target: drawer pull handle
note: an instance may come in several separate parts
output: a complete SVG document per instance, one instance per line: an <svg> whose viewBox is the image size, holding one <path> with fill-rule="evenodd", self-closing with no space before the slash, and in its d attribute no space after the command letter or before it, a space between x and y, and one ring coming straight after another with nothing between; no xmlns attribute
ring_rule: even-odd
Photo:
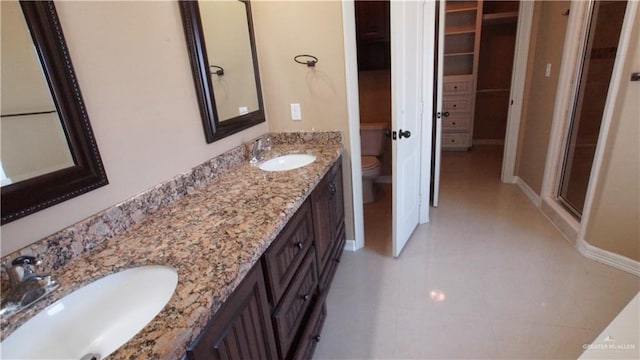
<svg viewBox="0 0 640 360"><path fill-rule="evenodd" d="M450 139L451 143L455 143L455 139L451 139L451 141Z"/></svg>
<svg viewBox="0 0 640 360"><path fill-rule="evenodd" d="M452 126L453 124L455 127L456 123L457 122L452 122Z"/></svg>
<svg viewBox="0 0 640 360"><path fill-rule="evenodd" d="M302 295L301 298L302 300L307 301L310 299L310 295L308 294L304 294L306 295Z"/></svg>
<svg viewBox="0 0 640 360"><path fill-rule="evenodd" d="M319 342L321 338L321 336L319 335L315 335L314 337L313 335L313 339L315 342Z"/></svg>
<svg viewBox="0 0 640 360"><path fill-rule="evenodd" d="M302 242L297 242L295 245L295 247L299 248L297 249L301 249L303 248L303 244Z"/></svg>
<svg viewBox="0 0 640 360"><path fill-rule="evenodd" d="M455 88L457 91L458 87L459 86L454 86L454 90Z"/></svg>

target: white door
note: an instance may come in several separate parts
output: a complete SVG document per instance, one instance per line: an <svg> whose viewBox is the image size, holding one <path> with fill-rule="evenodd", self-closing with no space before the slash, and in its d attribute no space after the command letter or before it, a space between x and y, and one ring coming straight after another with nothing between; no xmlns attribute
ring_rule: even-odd
<svg viewBox="0 0 640 360"><path fill-rule="evenodd" d="M393 228L392 232L394 257L398 257L419 222L420 208L420 190L421 180L420 173L421 149L423 78L423 19L424 1L391 1L390 6L391 35L392 91L392 154Z"/></svg>
<svg viewBox="0 0 640 360"><path fill-rule="evenodd" d="M434 70L436 77L432 84L426 84L433 86L436 95L434 101L435 115L433 121L434 126L433 137L434 146L433 151L432 178L431 196L432 200L432 206L437 208L439 201L439 189L440 179L441 155L442 118L448 116L448 112L443 114L442 109L442 103L444 56L444 46L445 20L446 16L445 9L445 1L439 1L437 9L438 15L436 34L437 34L436 53L437 59Z"/></svg>

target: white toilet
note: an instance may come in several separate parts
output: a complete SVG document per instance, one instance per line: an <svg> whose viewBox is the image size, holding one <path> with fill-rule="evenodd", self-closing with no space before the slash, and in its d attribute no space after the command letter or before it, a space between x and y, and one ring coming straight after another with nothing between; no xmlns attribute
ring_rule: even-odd
<svg viewBox="0 0 640 360"><path fill-rule="evenodd" d="M363 190L363 204L371 203L375 201L374 179L381 174L381 166L378 157L382 155L385 143L385 133L389 126L385 123L361 123L360 127L361 145L362 186Z"/></svg>

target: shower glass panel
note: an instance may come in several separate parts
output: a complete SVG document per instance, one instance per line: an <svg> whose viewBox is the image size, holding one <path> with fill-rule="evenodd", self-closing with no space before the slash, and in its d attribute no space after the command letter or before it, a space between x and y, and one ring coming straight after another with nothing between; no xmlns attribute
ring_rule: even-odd
<svg viewBox="0 0 640 360"><path fill-rule="evenodd" d="M591 7L591 14L588 32L585 42L577 90L574 100L568 137L566 144L558 194L560 202L577 217L581 217L602 119L615 59L626 7L628 1L594 1Z"/></svg>

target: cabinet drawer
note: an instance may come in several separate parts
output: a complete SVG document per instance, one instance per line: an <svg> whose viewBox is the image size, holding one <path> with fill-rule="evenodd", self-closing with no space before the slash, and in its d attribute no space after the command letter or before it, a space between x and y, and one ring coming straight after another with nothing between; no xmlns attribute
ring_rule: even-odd
<svg viewBox="0 0 640 360"><path fill-rule="evenodd" d="M295 360L305 360L312 359L315 348L318 342L321 341L321 331L325 321L327 313L325 301L326 297L326 293L320 296L308 321L307 325L298 343L298 347L295 352L293 358Z"/></svg>
<svg viewBox="0 0 640 360"><path fill-rule="evenodd" d="M316 299L318 282L318 278L315 260L316 258L315 252L312 246L295 275L287 291L282 298L280 303L274 312L273 317L280 350L281 358L288 358L288 353L309 310Z"/></svg>
<svg viewBox="0 0 640 360"><path fill-rule="evenodd" d="M469 130L470 114L454 114L443 118L442 123L443 130L448 131L464 131Z"/></svg>
<svg viewBox="0 0 640 360"><path fill-rule="evenodd" d="M296 272L305 255L313 242L313 228L310 203L307 200L300 208L277 238L265 253L264 258L264 263L271 303L274 305L279 301Z"/></svg>
<svg viewBox="0 0 640 360"><path fill-rule="evenodd" d="M442 134L442 148L466 148L470 147L469 134L465 133L458 134Z"/></svg>
<svg viewBox="0 0 640 360"><path fill-rule="evenodd" d="M443 94L470 94L472 91L472 76L457 76L455 77L445 77L443 81Z"/></svg>
<svg viewBox="0 0 640 360"><path fill-rule="evenodd" d="M443 99L443 110L450 112L470 112L471 108L471 99L468 97L456 97L452 98L446 97L448 98Z"/></svg>

